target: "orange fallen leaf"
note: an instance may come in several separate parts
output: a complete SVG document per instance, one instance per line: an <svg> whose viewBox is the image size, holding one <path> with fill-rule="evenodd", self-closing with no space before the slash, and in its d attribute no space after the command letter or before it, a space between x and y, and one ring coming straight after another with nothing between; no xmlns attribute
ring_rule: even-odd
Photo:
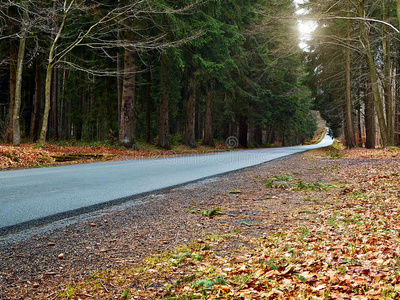
<svg viewBox="0 0 400 300"><path fill-rule="evenodd" d="M229 293L230 292L230 288L228 286L222 285L214 285L214 289L219 290L225 293Z"/></svg>

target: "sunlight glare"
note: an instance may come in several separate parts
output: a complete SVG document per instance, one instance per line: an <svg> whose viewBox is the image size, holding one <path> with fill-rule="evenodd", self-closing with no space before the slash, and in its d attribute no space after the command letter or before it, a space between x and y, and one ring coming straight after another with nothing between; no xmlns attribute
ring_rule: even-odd
<svg viewBox="0 0 400 300"><path fill-rule="evenodd" d="M301 38L309 38L313 32L316 28L316 23L313 21L308 20L304 21L298 21L298 30L300 34Z"/></svg>
<svg viewBox="0 0 400 300"><path fill-rule="evenodd" d="M299 45L301 49L306 50L307 50L308 46L308 42L311 38L312 33L314 32L317 26L316 22L315 22L311 20L298 20L298 26L297 24L299 35L299 41L300 39ZM299 8L299 4L303 4L305 0L294 0L297 10L296 9L296 14L300 16L302 15L306 15L307 11L303 8Z"/></svg>

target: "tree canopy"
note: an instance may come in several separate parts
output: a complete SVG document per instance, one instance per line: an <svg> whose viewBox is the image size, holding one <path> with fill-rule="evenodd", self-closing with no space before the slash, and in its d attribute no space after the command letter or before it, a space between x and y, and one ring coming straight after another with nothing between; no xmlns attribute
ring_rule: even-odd
<svg viewBox="0 0 400 300"><path fill-rule="evenodd" d="M3 88L0 97L1 134L4 141L11 141L17 133L22 140L41 141L63 139L116 142L127 147L135 147L142 140L167 148L175 141L181 141L194 148L199 141L212 146L216 139L223 140L230 136L236 136L241 146L284 145L298 144L311 137L315 130L315 121L311 112L311 94L303 84L304 72L301 50L298 45L295 5L291 0L281 1L186 0L174 1L165 0L149 1L80 1L72 0L32 1L10 1L0 4L1 23L0 44L1 48L0 83ZM276 18L281 14L288 18Z"/></svg>
<svg viewBox="0 0 400 300"><path fill-rule="evenodd" d="M369 148L374 148L377 144L384 147L399 144L399 115L398 78L397 73L399 61L396 54L399 46L398 40L399 30L397 11L400 2L387 0L375 1L364 0L356 1L345 0L337 1L329 1L311 0L304 4L307 14L303 17L314 20L317 25L309 44L311 50L307 53L308 71L308 84L313 92L316 107L327 121L333 133L337 137L344 133L347 146L364 145Z"/></svg>

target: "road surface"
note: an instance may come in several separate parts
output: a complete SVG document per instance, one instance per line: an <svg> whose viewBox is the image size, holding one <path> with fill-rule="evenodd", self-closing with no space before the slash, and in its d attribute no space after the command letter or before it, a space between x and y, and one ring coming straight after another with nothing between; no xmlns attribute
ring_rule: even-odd
<svg viewBox="0 0 400 300"><path fill-rule="evenodd" d="M236 151L199 155L139 160L110 162L68 166L0 172L0 235L2 235L70 216L94 210L133 199L139 195L240 169L256 165L279 158L321 147L331 145L333 140L327 135L320 143L315 145L251 150Z"/></svg>

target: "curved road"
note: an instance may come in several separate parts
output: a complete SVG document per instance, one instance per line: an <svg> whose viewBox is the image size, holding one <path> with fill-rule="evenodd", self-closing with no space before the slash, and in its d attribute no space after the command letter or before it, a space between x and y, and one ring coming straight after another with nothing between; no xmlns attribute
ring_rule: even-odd
<svg viewBox="0 0 400 300"><path fill-rule="evenodd" d="M51 168L10 171L0 172L0 235L2 235L40 224L104 207L131 199L138 195L228 172L256 165L279 158L313 149L331 145L333 141L327 134L320 143L315 145L238 151L166 158L111 162L57 167Z"/></svg>

